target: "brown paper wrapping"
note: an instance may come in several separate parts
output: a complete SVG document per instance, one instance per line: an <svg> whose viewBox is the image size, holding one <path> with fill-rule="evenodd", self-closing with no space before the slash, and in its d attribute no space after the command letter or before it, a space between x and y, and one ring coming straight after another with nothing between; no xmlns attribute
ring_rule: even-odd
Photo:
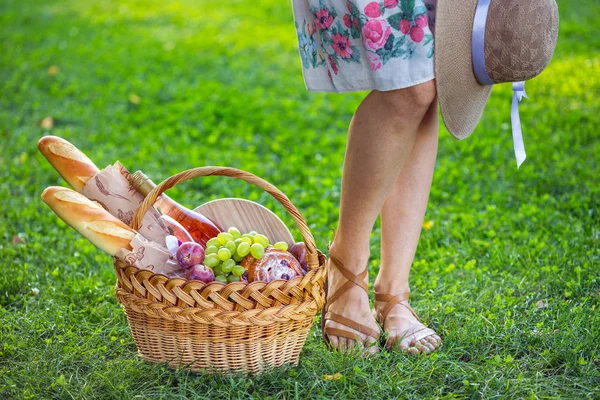
<svg viewBox="0 0 600 400"><path fill-rule="evenodd" d="M145 197L141 194L130 184L128 179L130 174L127 170L118 160L113 166L106 167L88 181L82 189L82 193L90 199L98 202L113 215L126 224L130 226L135 212ZM166 247L165 238L170 233L163 222L159 219L160 213L151 207L142 219L142 225L137 231L147 239L156 243L163 247Z"/></svg>
<svg viewBox="0 0 600 400"><path fill-rule="evenodd" d="M166 246L165 237L170 234L168 228L160 218L160 213L152 206L144 216L140 227L130 243L132 250L122 249L115 256L141 269L147 269L159 274L163 274L169 277L185 277L187 271L181 267ZM129 226L136 211L144 199L143 195L136 190L129 182L130 173L118 160L114 165L106 167L88 181L82 190L83 194L90 199L98 202L114 216Z"/></svg>
<svg viewBox="0 0 600 400"><path fill-rule="evenodd" d="M185 277L187 271L181 267L171 254L169 250L153 242L146 239L139 233L132 238L131 245L133 250L121 249L116 256L139 268L151 270L155 273L163 274L169 277Z"/></svg>

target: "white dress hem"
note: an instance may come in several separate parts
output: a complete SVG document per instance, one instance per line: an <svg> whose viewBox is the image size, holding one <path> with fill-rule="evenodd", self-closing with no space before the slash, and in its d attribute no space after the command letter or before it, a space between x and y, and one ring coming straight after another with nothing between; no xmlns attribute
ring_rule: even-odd
<svg viewBox="0 0 600 400"><path fill-rule="evenodd" d="M364 86L354 87L346 89L319 88L307 86L305 80L305 86L308 91L317 92L340 93L345 93L357 91L371 90L388 91L407 88L435 79L435 75L430 75L420 80L408 82L397 84L391 86L387 85L381 86L375 86L371 84Z"/></svg>

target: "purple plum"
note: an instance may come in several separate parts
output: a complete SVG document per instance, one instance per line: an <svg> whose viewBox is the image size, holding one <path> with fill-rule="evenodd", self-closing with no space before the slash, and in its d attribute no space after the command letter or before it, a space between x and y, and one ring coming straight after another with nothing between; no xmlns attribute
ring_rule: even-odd
<svg viewBox="0 0 600 400"><path fill-rule="evenodd" d="M204 256L205 250L203 246L197 243L193 242L183 242L177 250L176 255L177 260L181 267L188 269L197 264L201 264L204 260Z"/></svg>
<svg viewBox="0 0 600 400"><path fill-rule="evenodd" d="M187 276L187 280L198 280L207 283L214 281L215 276L213 270L209 267L205 266L202 264L197 264L188 269Z"/></svg>
<svg viewBox="0 0 600 400"><path fill-rule="evenodd" d="M306 246L304 242L296 242L289 250L290 253L297 259L301 266L304 271L306 272L308 267L307 264L307 251Z"/></svg>

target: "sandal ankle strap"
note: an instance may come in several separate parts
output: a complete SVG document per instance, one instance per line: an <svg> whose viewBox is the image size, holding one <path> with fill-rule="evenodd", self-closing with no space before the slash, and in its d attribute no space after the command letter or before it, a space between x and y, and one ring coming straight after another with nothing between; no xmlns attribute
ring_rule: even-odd
<svg viewBox="0 0 600 400"><path fill-rule="evenodd" d="M407 302L410 295L410 291L406 291L398 294L397 295L385 294L375 292L375 301L387 302L383 310L380 314L382 323L384 322L390 310L395 306L399 304L407 308L420 323L421 321L417 314Z"/></svg>
<svg viewBox="0 0 600 400"><path fill-rule="evenodd" d="M398 301L404 301L409 299L410 295L410 291L405 291L407 292L403 292L396 295L386 294L375 292L375 300L378 301L385 301L387 302L394 299L398 299Z"/></svg>

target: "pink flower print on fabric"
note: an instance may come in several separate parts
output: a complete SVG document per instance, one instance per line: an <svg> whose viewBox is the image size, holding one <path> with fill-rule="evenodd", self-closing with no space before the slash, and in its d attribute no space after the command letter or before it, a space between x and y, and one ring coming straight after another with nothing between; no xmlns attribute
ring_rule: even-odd
<svg viewBox="0 0 600 400"><path fill-rule="evenodd" d="M377 2L371 2L365 6L364 11L365 15L370 18L377 18L381 16L382 15L381 8L380 4Z"/></svg>
<svg viewBox="0 0 600 400"><path fill-rule="evenodd" d="M410 36L412 40L416 43L420 43L423 40L424 36L424 30L417 26L411 28L410 32Z"/></svg>
<svg viewBox="0 0 600 400"><path fill-rule="evenodd" d="M373 50L377 50L383 47L391 33L391 28L385 20L378 20L374 19L369 21L364 24L362 31L363 41L365 46Z"/></svg>
<svg viewBox="0 0 600 400"><path fill-rule="evenodd" d="M345 26L349 28L353 27L352 26L352 22L349 14L345 14L343 17L344 23Z"/></svg>
<svg viewBox="0 0 600 400"><path fill-rule="evenodd" d="M377 71L382 65L380 57L375 53L371 52L367 52L367 56L369 60L371 67L372 71Z"/></svg>
<svg viewBox="0 0 600 400"><path fill-rule="evenodd" d="M315 24L318 28L322 29L326 29L333 24L333 17L329 14L329 10L327 9L321 9L315 12Z"/></svg>
<svg viewBox="0 0 600 400"><path fill-rule="evenodd" d="M422 14L415 17L415 25L420 28L424 28L428 26L428 20L425 14Z"/></svg>
<svg viewBox="0 0 600 400"><path fill-rule="evenodd" d="M337 75L339 70L337 64L331 55L329 57L328 55L328 60L331 67L335 74Z"/></svg>
<svg viewBox="0 0 600 400"><path fill-rule="evenodd" d="M344 58L350 58L352 54L351 42L350 42L349 38L340 34L334 34L331 38L334 43L331 45L336 54Z"/></svg>
<svg viewBox="0 0 600 400"><path fill-rule="evenodd" d="M340 89L344 90L352 87L352 79L348 77L357 66L344 70L351 64L365 64L362 68L383 75L396 73L395 64L387 68L388 63L412 62L421 63L427 68L426 60L433 58L433 36L430 31L428 14L430 10L429 3L435 3L435 0L367 0L362 4L356 0L339 0L343 9L335 8L330 0L297 0L310 2L309 12L302 10L307 16L302 27L297 26L299 49L305 70L324 68L331 84L327 85L327 90L336 91ZM406 80L421 78L416 76L412 78L394 77L396 85L404 84ZM307 81L323 79L309 72L305 71Z"/></svg>
<svg viewBox="0 0 600 400"><path fill-rule="evenodd" d="M412 26L411 25L410 21L406 19L402 19L400 22L399 29L403 34L407 34L409 33Z"/></svg>
<svg viewBox="0 0 600 400"><path fill-rule="evenodd" d="M356 29L359 29L359 20L356 18L351 18L353 17L349 14L346 14L343 16L344 24L347 28L352 28L353 24Z"/></svg>

